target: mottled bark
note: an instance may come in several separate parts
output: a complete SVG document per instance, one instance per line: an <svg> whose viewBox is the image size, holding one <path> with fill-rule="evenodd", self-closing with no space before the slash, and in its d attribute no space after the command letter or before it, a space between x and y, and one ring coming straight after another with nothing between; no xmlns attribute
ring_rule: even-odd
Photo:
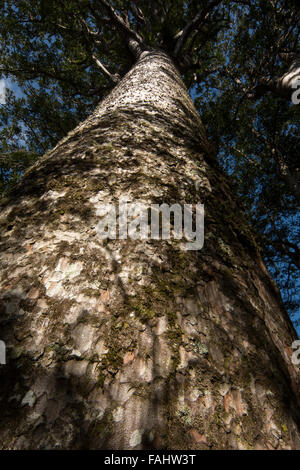
<svg viewBox="0 0 300 470"><path fill-rule="evenodd" d="M299 389L299 373L291 361L291 345L296 335L282 304L277 290L267 273L254 239L228 183L215 162L196 111L178 73L167 55L156 51L142 54L138 62L88 119L44 157L26 174L12 196L4 203L1 215L1 338L7 344L8 364L0 367L0 442L3 449L54 448L140 449L145 448L193 449L212 448L300 448ZM205 203L205 247L199 251L186 251L181 240L126 240L100 241L96 232L100 203L118 202L120 196L149 203Z"/></svg>

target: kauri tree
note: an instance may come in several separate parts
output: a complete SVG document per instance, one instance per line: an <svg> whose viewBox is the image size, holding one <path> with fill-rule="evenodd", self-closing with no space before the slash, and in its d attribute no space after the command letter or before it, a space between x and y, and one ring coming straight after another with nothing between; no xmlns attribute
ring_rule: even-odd
<svg viewBox="0 0 300 470"><path fill-rule="evenodd" d="M297 137L292 118L299 112L289 101L297 74L297 10L293 1L200 1L18 0L1 2L1 73L19 83L19 97L9 92L1 109L2 184L7 189L1 204L0 305L1 340L7 345L7 363L0 366L0 440L2 449L300 449L299 370L292 362L292 345L297 336L276 287L264 264L262 249L268 250L266 240L269 229L269 250L297 260L287 229L274 233L284 209L293 217L299 194L295 153ZM205 241L202 250L188 251L183 240L121 239L100 239L97 229L103 204L117 205L121 198L151 204L205 204ZM283 198L271 198L276 181L281 185ZM223 171L229 163L234 169L230 178ZM252 216L258 224L255 231L249 222ZM292 66L284 64L289 53ZM199 116L203 117L208 133L208 137Z"/></svg>

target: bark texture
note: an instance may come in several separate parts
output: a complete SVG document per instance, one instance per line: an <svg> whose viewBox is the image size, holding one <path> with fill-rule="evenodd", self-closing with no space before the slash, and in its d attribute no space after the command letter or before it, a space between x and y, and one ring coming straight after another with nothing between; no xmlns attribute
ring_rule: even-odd
<svg viewBox="0 0 300 470"><path fill-rule="evenodd" d="M8 352L7 364L0 367L0 441L2 449L118 449L167 448L171 449L234 448L300 448L299 373L291 361L291 345L296 335L282 304L277 290L267 273L254 239L228 183L216 165L199 118L177 71L169 58L162 51L143 52L137 63L90 117L27 172L20 185L3 205L1 215L1 304L0 311L1 339L6 341ZM99 219L99 205L104 202L117 204L120 196L149 203L205 203L205 247L199 251L186 251L181 240L159 241L124 240L100 241L95 229Z"/></svg>

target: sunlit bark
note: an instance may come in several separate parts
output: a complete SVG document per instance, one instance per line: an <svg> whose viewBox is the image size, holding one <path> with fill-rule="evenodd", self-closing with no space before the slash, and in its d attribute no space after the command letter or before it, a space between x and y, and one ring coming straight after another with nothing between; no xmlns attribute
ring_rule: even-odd
<svg viewBox="0 0 300 470"><path fill-rule="evenodd" d="M0 366L0 442L3 449L54 448L140 449L145 448L195 449L208 448L299 448L299 391L298 372L291 360L291 346L296 334L283 307L277 290L266 271L256 243L227 181L217 166L196 111L177 71L169 58L160 51L143 52L137 63L92 115L39 161L24 177L12 196L3 203L1 215L1 298L1 338L7 345L7 364ZM117 204L121 196L149 204L205 203L205 245L201 251L186 251L181 240L100 240L96 231L101 203Z"/></svg>

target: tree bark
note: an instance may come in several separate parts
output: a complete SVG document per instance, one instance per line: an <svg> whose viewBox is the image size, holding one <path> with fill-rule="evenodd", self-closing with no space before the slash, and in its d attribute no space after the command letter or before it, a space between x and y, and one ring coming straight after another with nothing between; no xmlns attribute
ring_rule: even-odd
<svg viewBox="0 0 300 470"><path fill-rule="evenodd" d="M7 364L0 366L0 440L2 449L105 449L300 448L299 372L291 360L291 345L297 336L284 309L277 289L269 277L250 229L225 178L219 169L207 141L203 127L181 79L171 60L161 51L142 52L137 63L88 119L80 125L27 172L11 196L1 206L1 338L7 345ZM186 251L181 240L101 240L97 235L100 205L104 202L117 204L121 196L147 203L205 203L205 245L201 251Z"/></svg>

